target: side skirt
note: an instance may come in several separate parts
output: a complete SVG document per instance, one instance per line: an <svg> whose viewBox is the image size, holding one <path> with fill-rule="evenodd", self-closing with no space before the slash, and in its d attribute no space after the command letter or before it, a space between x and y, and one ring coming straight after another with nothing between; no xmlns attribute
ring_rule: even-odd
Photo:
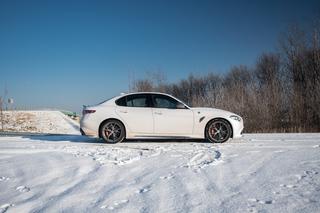
<svg viewBox="0 0 320 213"><path fill-rule="evenodd" d="M204 139L203 137L199 136L161 136L145 135L131 135L131 137L127 137L127 139Z"/></svg>

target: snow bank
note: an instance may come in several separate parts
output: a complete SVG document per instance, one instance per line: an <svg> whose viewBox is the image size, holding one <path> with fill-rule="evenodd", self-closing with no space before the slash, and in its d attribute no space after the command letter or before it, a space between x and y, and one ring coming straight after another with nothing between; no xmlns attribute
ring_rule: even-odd
<svg viewBox="0 0 320 213"><path fill-rule="evenodd" d="M41 133L67 134L79 134L79 124L70 118L59 111L4 111L4 130L11 132L20 132Z"/></svg>

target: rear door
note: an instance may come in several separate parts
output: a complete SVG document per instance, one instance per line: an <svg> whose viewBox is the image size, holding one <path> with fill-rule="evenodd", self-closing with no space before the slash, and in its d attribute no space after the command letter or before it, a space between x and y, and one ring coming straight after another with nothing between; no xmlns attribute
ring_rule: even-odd
<svg viewBox="0 0 320 213"><path fill-rule="evenodd" d="M177 105L181 103L169 96L161 94L153 94L152 96L153 106L152 110L154 118L154 132L156 135L167 136L185 136L192 135L193 131L193 111L186 107L181 109L177 108Z"/></svg>
<svg viewBox="0 0 320 213"><path fill-rule="evenodd" d="M137 134L153 134L153 118L150 100L150 95L146 94L132 94L134 95L129 95L121 98L116 101L117 106L116 109L117 114L118 114L129 129L130 132Z"/></svg>

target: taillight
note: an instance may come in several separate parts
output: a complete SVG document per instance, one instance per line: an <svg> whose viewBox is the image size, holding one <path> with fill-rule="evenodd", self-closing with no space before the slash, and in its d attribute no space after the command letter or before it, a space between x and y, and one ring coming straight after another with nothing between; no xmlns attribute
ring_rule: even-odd
<svg viewBox="0 0 320 213"><path fill-rule="evenodd" d="M87 109L83 110L83 115L87 114L94 113L97 111L95 110L90 110Z"/></svg>

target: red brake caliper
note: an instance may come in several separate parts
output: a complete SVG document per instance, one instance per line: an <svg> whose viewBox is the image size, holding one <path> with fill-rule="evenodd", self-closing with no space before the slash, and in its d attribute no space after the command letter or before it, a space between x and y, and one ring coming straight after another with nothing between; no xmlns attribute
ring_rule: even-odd
<svg viewBox="0 0 320 213"><path fill-rule="evenodd" d="M210 128L210 133L213 138L214 136L215 131L213 127Z"/></svg>
<svg viewBox="0 0 320 213"><path fill-rule="evenodd" d="M106 136L109 137L109 133L107 129L105 131Z"/></svg>

